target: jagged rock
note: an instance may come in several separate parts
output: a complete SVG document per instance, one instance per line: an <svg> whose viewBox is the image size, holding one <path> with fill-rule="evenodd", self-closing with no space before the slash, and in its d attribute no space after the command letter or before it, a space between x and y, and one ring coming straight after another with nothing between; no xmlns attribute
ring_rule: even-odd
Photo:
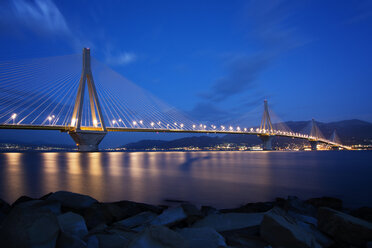
<svg viewBox="0 0 372 248"><path fill-rule="evenodd" d="M130 201L121 201L112 203L118 206L124 210L125 213L126 211L126 216L123 217L123 219L133 216L142 212L148 211L153 212L157 214L159 214L162 212L162 208L155 206L147 204L134 202Z"/></svg>
<svg viewBox="0 0 372 248"><path fill-rule="evenodd" d="M59 191L50 195L47 199L47 201L57 201L61 203L63 207L75 209L83 209L88 208L93 204L97 202L98 201L89 196L70 192L64 191Z"/></svg>
<svg viewBox="0 0 372 248"><path fill-rule="evenodd" d="M7 214L9 213L11 209L10 205L6 202L4 200L0 199L0 212L5 213L3 214Z"/></svg>
<svg viewBox="0 0 372 248"><path fill-rule="evenodd" d="M240 207L231 209L223 209L219 211L222 213L251 213L266 212L273 208L274 204L273 202L259 202L255 203L249 203Z"/></svg>
<svg viewBox="0 0 372 248"><path fill-rule="evenodd" d="M363 207L356 209L350 212L352 213L349 213L355 217L365 220L372 223L372 207Z"/></svg>
<svg viewBox="0 0 372 248"><path fill-rule="evenodd" d="M337 198L331 197L321 197L317 198L312 198L305 201L305 203L309 204L317 208L322 207L328 207L337 210L342 210L343 204L342 200Z"/></svg>
<svg viewBox="0 0 372 248"><path fill-rule="evenodd" d="M205 216L209 215L210 214L216 214L220 212L215 208L210 206L202 206L201 209L201 213Z"/></svg>
<svg viewBox="0 0 372 248"><path fill-rule="evenodd" d="M200 228L184 228L179 230L178 233L184 238L188 241L189 247L196 248L219 248L225 247L227 246L223 237L215 230L211 228L207 227L202 227Z"/></svg>
<svg viewBox="0 0 372 248"><path fill-rule="evenodd" d="M20 208L15 206L3 222L0 231L0 243L3 247L12 248L40 247L45 248L55 248L56 243L59 232L59 227L57 217L48 210L39 210L31 208L31 209Z"/></svg>
<svg viewBox="0 0 372 248"><path fill-rule="evenodd" d="M87 236L88 232L88 231L83 217L77 214L70 212L66 213L58 216L58 219L59 225L62 231L70 235L73 235L81 239L83 239L86 234Z"/></svg>
<svg viewBox="0 0 372 248"><path fill-rule="evenodd" d="M259 237L250 235L245 233L246 232L229 231L231 232L223 232L222 234L225 239L227 244L229 247L244 248L248 247L251 248L271 248L271 247L268 242Z"/></svg>
<svg viewBox="0 0 372 248"><path fill-rule="evenodd" d="M62 232L61 232L57 240L57 248L87 248L87 244L84 241L77 237L68 233Z"/></svg>
<svg viewBox="0 0 372 248"><path fill-rule="evenodd" d="M51 192L47 194L42 196L42 197L39 198L39 200L47 200L49 196L53 194L53 192Z"/></svg>
<svg viewBox="0 0 372 248"><path fill-rule="evenodd" d="M306 203L298 198L294 196L288 196L287 200L285 201L284 206L280 206L284 209L288 211L292 211L305 215L316 217L317 211L317 209L313 206L309 204Z"/></svg>
<svg viewBox="0 0 372 248"><path fill-rule="evenodd" d="M184 220L187 218L187 215L184 210L180 205L179 207L175 207L164 210L163 213L158 216L153 220L151 222L152 225L165 225L169 226L176 223L177 222Z"/></svg>
<svg viewBox="0 0 372 248"><path fill-rule="evenodd" d="M6 202L4 200L0 199L0 226L2 222L6 217L8 213L9 213L11 209L10 205Z"/></svg>
<svg viewBox="0 0 372 248"><path fill-rule="evenodd" d="M136 238L130 243L129 248L183 248L190 247L187 242L181 235L176 232L171 230L164 226L151 226L144 231Z"/></svg>
<svg viewBox="0 0 372 248"><path fill-rule="evenodd" d="M94 203L88 208L84 210L83 216L86 222L88 229L91 229L100 224L110 224L116 221L123 219L127 216L127 212L123 209L116 205L112 203Z"/></svg>
<svg viewBox="0 0 372 248"><path fill-rule="evenodd" d="M318 228L322 231L329 235L339 242L345 242L351 245L360 246L366 246L367 242L372 240L372 223L368 222L344 213L328 208L319 208L318 215Z"/></svg>
<svg viewBox="0 0 372 248"><path fill-rule="evenodd" d="M186 214L187 216L187 224L190 225L197 221L198 220L204 217L204 216L200 210L194 205L189 203L185 203L181 205L181 206Z"/></svg>
<svg viewBox="0 0 372 248"><path fill-rule="evenodd" d="M263 220L261 224L260 230L261 236L268 242L272 245L277 246L281 246L289 248L321 248L321 246L316 240L314 236L309 232L299 225L297 221L293 218L285 213L285 211L279 208L275 207L264 215Z"/></svg>
<svg viewBox="0 0 372 248"><path fill-rule="evenodd" d="M26 196L22 196L18 198L12 205L12 207L14 207L19 204L22 203L29 201L35 200L36 199Z"/></svg>
<svg viewBox="0 0 372 248"><path fill-rule="evenodd" d="M30 200L28 201L27 201L20 203L17 204L17 207L27 209L31 208L34 209L51 211L53 214L57 215L61 214L61 203L60 203L56 201L50 201L34 200Z"/></svg>
<svg viewBox="0 0 372 248"><path fill-rule="evenodd" d="M86 237L87 248L99 248L99 242L98 238L94 235L88 235L90 236Z"/></svg>
<svg viewBox="0 0 372 248"><path fill-rule="evenodd" d="M117 233L99 233L101 234L96 234L99 244L99 248L117 248L128 247L129 243L130 243L131 239Z"/></svg>
<svg viewBox="0 0 372 248"><path fill-rule="evenodd" d="M251 227L258 226L261 224L264 213L227 213L223 214L213 214L209 215L202 219L196 222L192 227L209 227L214 229L219 232L222 231L227 231L231 230Z"/></svg>
<svg viewBox="0 0 372 248"><path fill-rule="evenodd" d="M147 225L157 217L157 216L155 213L151 212L143 212L141 213L126 219L120 221L113 224L113 226L121 226L132 229L135 228L139 231L140 230L144 229L146 225Z"/></svg>

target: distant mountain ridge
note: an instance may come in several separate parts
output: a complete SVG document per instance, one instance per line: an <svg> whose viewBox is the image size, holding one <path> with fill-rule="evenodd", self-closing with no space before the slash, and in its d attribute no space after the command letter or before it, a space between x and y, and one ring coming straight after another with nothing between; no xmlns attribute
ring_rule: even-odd
<svg viewBox="0 0 372 248"><path fill-rule="evenodd" d="M227 134L228 135L214 137L206 136L199 136L182 138L169 141L159 140L143 140L121 146L130 150L150 149L154 148L159 149L167 149L193 146L201 148L214 146L228 143L232 143L238 145L249 145L249 146L261 144L261 140L255 135ZM362 144L363 145L372 144L372 123L356 119L348 120L326 123L318 122L316 123L326 139L330 137L335 129L343 144L350 145ZM289 121L284 123L287 126L294 132L301 132L305 127L309 125L309 121ZM285 143L302 143L307 141L301 140L296 140L288 138L275 137L272 144L281 145Z"/></svg>

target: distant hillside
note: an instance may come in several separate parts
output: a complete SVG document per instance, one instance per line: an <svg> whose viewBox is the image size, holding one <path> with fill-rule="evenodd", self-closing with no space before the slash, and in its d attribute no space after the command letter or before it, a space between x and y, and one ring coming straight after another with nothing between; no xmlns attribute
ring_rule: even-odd
<svg viewBox="0 0 372 248"><path fill-rule="evenodd" d="M196 146L201 148L205 147L209 147L222 144L231 143L239 145L258 145L262 143L257 136L251 135L229 134L222 137L216 137L204 136L183 138L170 141L154 140L144 140L137 142L127 144L121 147L134 150L145 149L150 149L154 148L161 149L165 149L183 147ZM372 123L354 119L355 120L348 120L336 122L326 123L317 122L317 124L325 138L329 138L335 129L343 144L347 145L360 144L372 144ZM305 129L309 125L309 121L292 121L284 123L294 132L300 132ZM280 138L278 137L273 140L273 145L280 145L292 143L304 143L304 140L296 140L289 138Z"/></svg>

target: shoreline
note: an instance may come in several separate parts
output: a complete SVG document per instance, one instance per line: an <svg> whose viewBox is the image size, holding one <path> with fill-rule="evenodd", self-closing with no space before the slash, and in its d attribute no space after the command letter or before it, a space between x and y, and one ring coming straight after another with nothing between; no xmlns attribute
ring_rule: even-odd
<svg viewBox="0 0 372 248"><path fill-rule="evenodd" d="M90 196L64 191L59 191L36 198L21 196L14 203L9 204L0 199L0 244L4 247L25 247L41 245L48 247L156 247L277 247L370 247L372 240L372 206L355 209L344 209L342 200L331 197L322 197L303 200L293 196L286 198L278 198L274 201L266 202L247 203L239 207L226 209L217 209L212 206L205 206L197 207L190 203L175 199L164 199L169 205L152 205L124 200L115 202L99 202Z"/></svg>

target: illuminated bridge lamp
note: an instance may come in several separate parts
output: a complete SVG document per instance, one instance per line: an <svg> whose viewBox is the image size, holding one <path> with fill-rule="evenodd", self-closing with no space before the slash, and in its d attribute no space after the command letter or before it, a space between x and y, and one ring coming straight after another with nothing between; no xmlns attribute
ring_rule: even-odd
<svg viewBox="0 0 372 248"><path fill-rule="evenodd" d="M137 122L135 121L133 121L133 125L136 126Z"/></svg>
<svg viewBox="0 0 372 248"><path fill-rule="evenodd" d="M143 124L143 120L141 120L138 122L142 125Z"/></svg>
<svg viewBox="0 0 372 248"><path fill-rule="evenodd" d="M194 124L193 123L192 128L195 129L196 125Z"/></svg>
<svg viewBox="0 0 372 248"><path fill-rule="evenodd" d="M52 117L50 116L48 116L49 125L51 125L51 123Z"/></svg>
<svg viewBox="0 0 372 248"><path fill-rule="evenodd" d="M93 122L93 126L96 127L97 127L98 123L96 119L94 119Z"/></svg>
<svg viewBox="0 0 372 248"><path fill-rule="evenodd" d="M72 118L71 122L71 126L75 126L76 123L76 119L74 118Z"/></svg>
<svg viewBox="0 0 372 248"><path fill-rule="evenodd" d="M14 112L11 117L13 121L13 124L15 124L15 120L17 116L16 112L15 114Z"/></svg>
<svg viewBox="0 0 372 248"><path fill-rule="evenodd" d="M150 126L151 124L151 127L154 127L154 122L151 122Z"/></svg>
<svg viewBox="0 0 372 248"><path fill-rule="evenodd" d="M180 127L183 128L184 124L180 124Z"/></svg>

